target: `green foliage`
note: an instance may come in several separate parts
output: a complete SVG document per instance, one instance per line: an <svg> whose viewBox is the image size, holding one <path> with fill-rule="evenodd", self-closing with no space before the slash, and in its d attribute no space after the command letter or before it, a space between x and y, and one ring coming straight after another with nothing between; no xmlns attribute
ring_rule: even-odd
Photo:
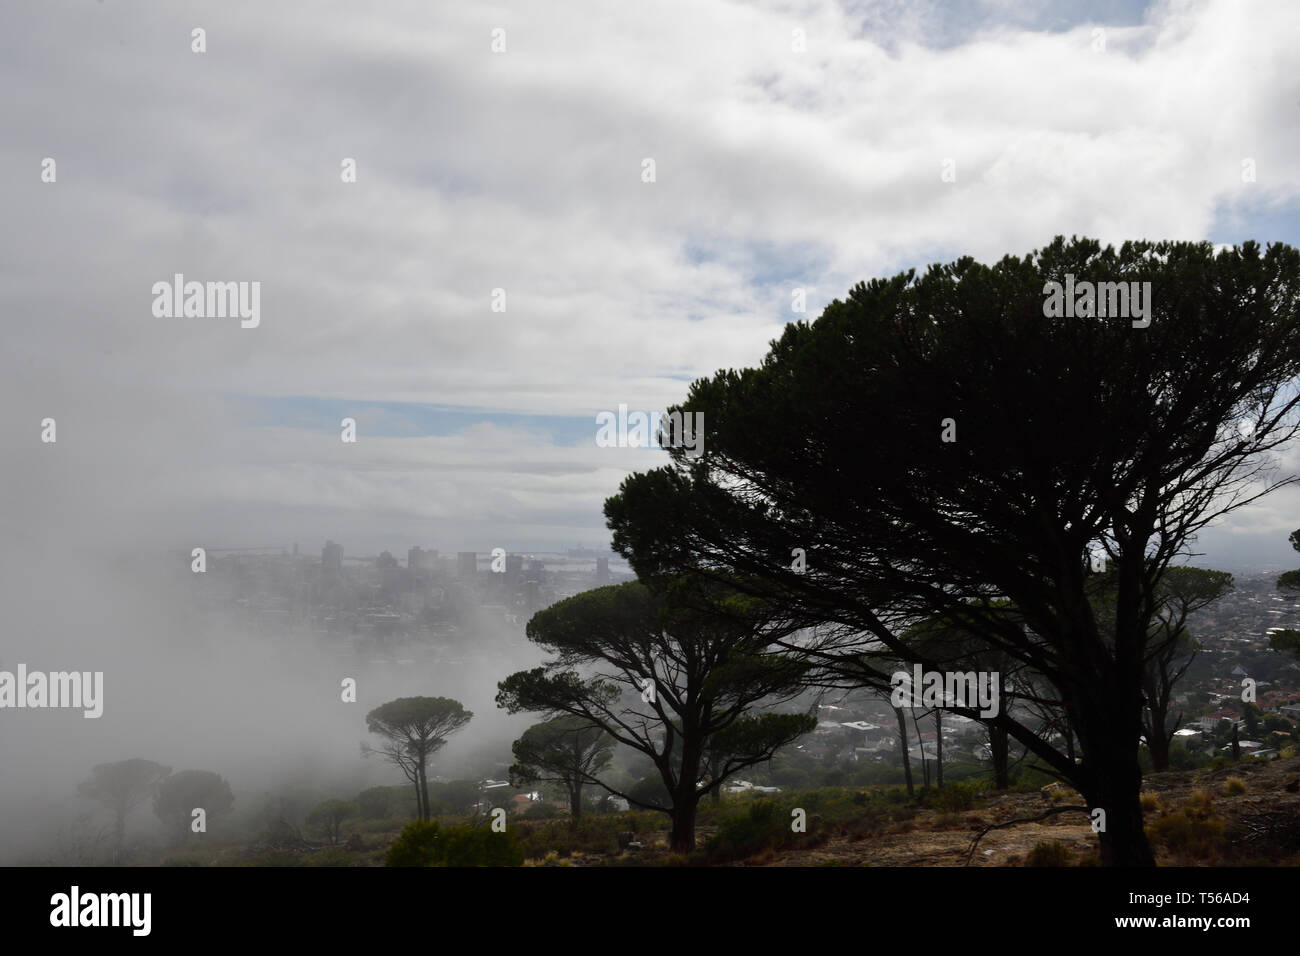
<svg viewBox="0 0 1300 956"><path fill-rule="evenodd" d="M523 852L519 847L514 833L509 828L504 832L494 832L488 827L459 826L444 830L443 835L440 865L450 867L521 866L524 860Z"/></svg>
<svg viewBox="0 0 1300 956"><path fill-rule="evenodd" d="M546 801L539 801L529 806L524 815L528 820L550 820L569 816L564 811Z"/></svg>
<svg viewBox="0 0 1300 956"><path fill-rule="evenodd" d="M743 814L723 821L716 832L703 847L703 856L711 863L740 860L781 847L792 834L790 809L778 802L767 800L758 800L748 806Z"/></svg>
<svg viewBox="0 0 1300 956"><path fill-rule="evenodd" d="M984 788L974 783L957 782L935 789L923 788L920 795L921 805L927 808L950 812L963 811L973 809Z"/></svg>
<svg viewBox="0 0 1300 956"><path fill-rule="evenodd" d="M1300 630L1286 629L1269 634L1270 647L1279 654L1290 654L1300 657ZM1300 571L1287 573L1298 575L1297 587L1300 587Z"/></svg>
<svg viewBox="0 0 1300 956"><path fill-rule="evenodd" d="M1046 842L1038 842L1029 853L1025 865L1029 867L1063 867L1070 866L1072 854L1064 844L1058 841L1050 841Z"/></svg>
<svg viewBox="0 0 1300 956"><path fill-rule="evenodd" d="M455 826L443 829L436 821L412 821L390 847L384 865L392 867L415 866L475 867L488 866L521 866L524 856L513 831L495 832L489 827Z"/></svg>
<svg viewBox="0 0 1300 956"><path fill-rule="evenodd" d="M588 720L570 715L563 715L544 722L532 725L511 746L516 762L509 768L509 780L517 786L525 786L538 781L562 784L569 792L599 775L610 762L614 740L601 726Z"/></svg>
<svg viewBox="0 0 1300 956"><path fill-rule="evenodd" d="M1226 849L1225 824L1216 814L1213 805L1213 798L1209 793L1198 792L1191 794L1180 808L1160 817L1148 825L1146 829L1150 839L1176 853L1200 859L1208 858L1219 855Z"/></svg>
<svg viewBox="0 0 1300 956"><path fill-rule="evenodd" d="M425 867L437 865L439 848L440 826L437 821L425 821L417 820L407 825L398 838L388 849L385 860L385 867Z"/></svg>
<svg viewBox="0 0 1300 956"><path fill-rule="evenodd" d="M679 779L720 781L750 766L768 761L782 747L814 727L815 719L806 714L746 713L751 707L778 705L798 695L807 664L771 652L774 630L784 618L776 608L714 582L697 582L665 577L648 584L638 581L596 589L562 600L533 616L526 627L529 640L555 655L546 666L512 674L498 684L497 703L502 709L579 717L579 724L615 733L632 749L653 759L658 781L626 795L667 812L678 820L695 808L697 793L682 794ZM525 753L510 772L518 781L537 774L537 753ZM641 699L648 674L656 675L654 702ZM690 850L694 840L684 827L677 838L676 851ZM703 764L686 768L681 763L689 753L700 754ZM645 710L654 710L658 719L644 720ZM665 669L664 660L677 662Z"/></svg>
<svg viewBox="0 0 1300 956"><path fill-rule="evenodd" d="M468 723L474 715L455 700L441 697L407 697L390 701L370 711L366 716L367 727L371 732L395 741L433 747L428 752L445 742L445 738Z"/></svg>
<svg viewBox="0 0 1300 956"><path fill-rule="evenodd" d="M573 853L590 854L611 857L619 853L617 834L626 831L644 833L663 827L664 815L651 811L633 811L594 815L585 815L572 828L567 821L530 821L526 818L517 828L519 845L526 859L542 859L551 851L566 857Z"/></svg>
<svg viewBox="0 0 1300 956"><path fill-rule="evenodd" d="M307 826L329 838L331 844L337 844L343 821L359 813L356 802L339 799L330 799L320 803L309 812L306 819Z"/></svg>
<svg viewBox="0 0 1300 956"><path fill-rule="evenodd" d="M651 775L641 779L627 791L628 798L641 804L654 805L668 807L672 805L672 799L659 775Z"/></svg>

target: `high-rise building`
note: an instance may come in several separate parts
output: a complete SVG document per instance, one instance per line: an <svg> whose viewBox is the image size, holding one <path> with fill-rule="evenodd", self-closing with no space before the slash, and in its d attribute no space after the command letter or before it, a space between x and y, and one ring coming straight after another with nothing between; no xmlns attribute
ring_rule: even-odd
<svg viewBox="0 0 1300 956"><path fill-rule="evenodd" d="M596 563L596 581L598 585L606 585L610 583L609 560L607 557L599 557Z"/></svg>
<svg viewBox="0 0 1300 956"><path fill-rule="evenodd" d="M514 554L509 554L506 558L505 583L507 591L512 593L519 587L522 577L524 559L522 555Z"/></svg>
<svg viewBox="0 0 1300 956"><path fill-rule="evenodd" d="M477 554L474 552L458 552L457 559L458 577L465 580L472 580L477 572Z"/></svg>
<svg viewBox="0 0 1300 956"><path fill-rule="evenodd" d="M341 573L343 550L341 545L328 539L322 551L322 569L327 572Z"/></svg>
<svg viewBox="0 0 1300 956"><path fill-rule="evenodd" d="M408 570L412 572L429 572L435 569L438 555L437 550L427 551L417 546L408 550Z"/></svg>

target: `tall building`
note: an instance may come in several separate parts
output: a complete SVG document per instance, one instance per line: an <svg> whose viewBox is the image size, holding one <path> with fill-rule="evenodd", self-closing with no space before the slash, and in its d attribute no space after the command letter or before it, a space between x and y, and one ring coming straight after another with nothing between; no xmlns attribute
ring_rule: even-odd
<svg viewBox="0 0 1300 956"><path fill-rule="evenodd" d="M610 583L609 560L607 557L599 557L596 563L596 579L597 585L606 585Z"/></svg>
<svg viewBox="0 0 1300 956"><path fill-rule="evenodd" d="M328 539L322 551L322 569L327 572L341 573L343 550L340 545Z"/></svg>
<svg viewBox="0 0 1300 956"><path fill-rule="evenodd" d="M457 558L458 564L458 577L465 580L472 580L477 572L477 554L474 552L458 552Z"/></svg>
<svg viewBox="0 0 1300 956"><path fill-rule="evenodd" d="M508 592L513 593L521 583L524 559L522 555L514 554L509 554L506 558L505 585Z"/></svg>
<svg viewBox="0 0 1300 956"><path fill-rule="evenodd" d="M413 573L418 572L429 572L435 570L438 554L437 550L427 551L417 546L408 550L408 570Z"/></svg>

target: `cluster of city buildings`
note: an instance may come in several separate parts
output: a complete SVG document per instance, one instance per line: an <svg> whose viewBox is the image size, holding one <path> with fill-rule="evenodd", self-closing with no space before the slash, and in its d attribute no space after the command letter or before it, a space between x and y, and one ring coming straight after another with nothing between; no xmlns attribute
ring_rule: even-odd
<svg viewBox="0 0 1300 956"><path fill-rule="evenodd" d="M521 629L531 615L557 601L592 588L631 579L634 575L611 554L582 548L547 553L461 552L446 554L416 546L407 551L405 562L387 551L367 556L346 556L342 544L328 540L318 556L300 552L296 543L290 548L211 549L201 582L195 574L193 596L214 610L233 611L242 625L256 633L302 633L342 635L363 645L413 641L439 642L455 639L459 631L484 618Z"/></svg>

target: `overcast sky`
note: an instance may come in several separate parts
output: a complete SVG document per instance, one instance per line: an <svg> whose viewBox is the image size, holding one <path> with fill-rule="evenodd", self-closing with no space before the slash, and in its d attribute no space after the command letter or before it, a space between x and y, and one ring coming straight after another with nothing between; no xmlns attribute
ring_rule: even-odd
<svg viewBox="0 0 1300 956"><path fill-rule="evenodd" d="M544 550L609 542L600 507L626 473L659 464L661 452L595 447L596 412L659 408L681 400L691 379L758 362L791 314L792 289L806 288L808 319L859 281L969 254L988 262L1076 233L1116 244L1131 238L1300 243L1300 74L1295 70L1300 4L1279 2L1062 3L676 2L433 3L51 2L0 8L0 179L7 225L0 240L0 297L7 313L0 372L7 500L3 520L10 570L74 548L321 545L329 536L353 553L406 548ZM1281 492L1201 540L1207 563L1290 563L1286 534L1300 524L1300 493ZM152 285L178 273L193 281L260 281L260 325L243 329L238 318L154 317ZM358 442L340 442L341 418L356 418ZM39 422L56 419L57 443L41 445ZM194 28L206 30L206 53L192 52ZM55 159L56 182L42 182L43 159ZM341 181L347 158L356 161L356 183ZM505 311L492 311L493 289L505 289ZM655 182L643 182L644 159L655 160Z"/></svg>

